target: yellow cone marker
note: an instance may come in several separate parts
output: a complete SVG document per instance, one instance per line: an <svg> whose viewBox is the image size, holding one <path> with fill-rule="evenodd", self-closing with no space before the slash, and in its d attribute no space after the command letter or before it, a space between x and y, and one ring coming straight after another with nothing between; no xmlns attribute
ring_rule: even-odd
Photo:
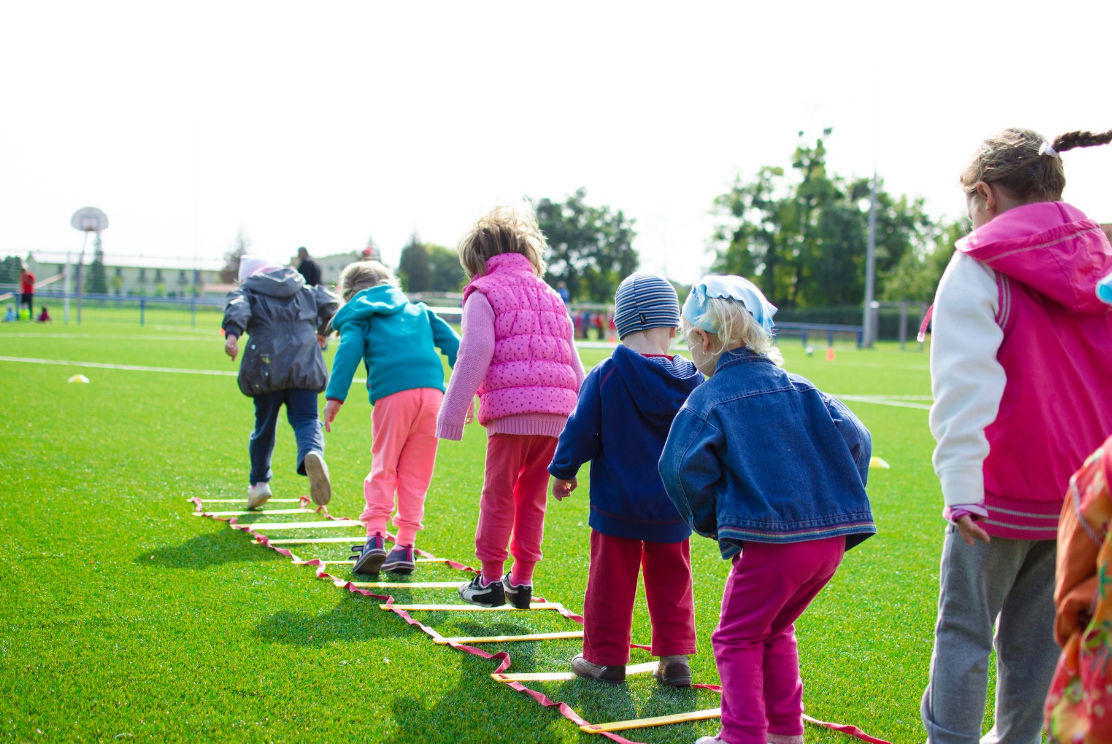
<svg viewBox="0 0 1112 744"><path fill-rule="evenodd" d="M78 374L71 376L68 380L69 383L90 383L89 379L83 374Z"/></svg>
<svg viewBox="0 0 1112 744"><path fill-rule="evenodd" d="M890 466L888 462L881 458L876 456L872 456L870 460L870 468L890 469Z"/></svg>

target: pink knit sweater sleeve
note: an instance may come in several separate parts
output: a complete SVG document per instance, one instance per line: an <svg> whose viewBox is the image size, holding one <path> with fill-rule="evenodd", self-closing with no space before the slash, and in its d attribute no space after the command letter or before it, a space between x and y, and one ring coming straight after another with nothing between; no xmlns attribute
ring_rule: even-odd
<svg viewBox="0 0 1112 744"><path fill-rule="evenodd" d="M495 313L487 298L480 292L474 292L468 296L463 308L461 340L457 360L451 376L437 421L437 437L457 441L462 439L467 408L473 400L488 371L495 350Z"/></svg>

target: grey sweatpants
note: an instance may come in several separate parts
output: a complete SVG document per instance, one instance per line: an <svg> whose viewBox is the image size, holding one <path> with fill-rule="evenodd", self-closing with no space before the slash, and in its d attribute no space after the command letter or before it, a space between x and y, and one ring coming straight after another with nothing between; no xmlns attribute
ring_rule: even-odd
<svg viewBox="0 0 1112 744"><path fill-rule="evenodd" d="M1043 706L1060 651L1053 637L1056 542L1052 540L1015 540L993 537L990 543L976 541L973 547L967 546L952 524L946 530L941 566L941 590L929 682L920 709L930 744L1036 744L1041 741ZM988 680L988 661L994 642L997 654L997 678L994 728L982 739L981 734Z"/></svg>

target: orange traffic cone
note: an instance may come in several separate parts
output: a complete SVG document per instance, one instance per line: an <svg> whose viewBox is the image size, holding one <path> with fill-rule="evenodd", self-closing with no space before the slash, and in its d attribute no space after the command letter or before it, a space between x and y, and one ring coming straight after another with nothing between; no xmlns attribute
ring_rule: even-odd
<svg viewBox="0 0 1112 744"><path fill-rule="evenodd" d="M827 350L826 355L826 361L830 362L835 360L835 352L833 346L829 346Z"/></svg>

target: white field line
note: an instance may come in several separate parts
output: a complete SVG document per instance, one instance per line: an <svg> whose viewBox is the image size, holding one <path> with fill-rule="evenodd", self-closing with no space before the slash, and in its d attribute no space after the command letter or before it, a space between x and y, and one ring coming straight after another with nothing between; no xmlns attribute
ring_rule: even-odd
<svg viewBox="0 0 1112 744"><path fill-rule="evenodd" d="M153 335L131 334L94 334L72 333L0 333L0 339L7 338L65 339L97 339L133 341L177 341L200 342L215 342L222 341L222 337L217 334L207 334L203 336L198 334L184 335Z"/></svg>
<svg viewBox="0 0 1112 744"><path fill-rule="evenodd" d="M899 400L866 396L850 395L833 395L835 397L845 401L873 404L927 411L930 411L932 406L928 404L922 403L907 402Z"/></svg>

